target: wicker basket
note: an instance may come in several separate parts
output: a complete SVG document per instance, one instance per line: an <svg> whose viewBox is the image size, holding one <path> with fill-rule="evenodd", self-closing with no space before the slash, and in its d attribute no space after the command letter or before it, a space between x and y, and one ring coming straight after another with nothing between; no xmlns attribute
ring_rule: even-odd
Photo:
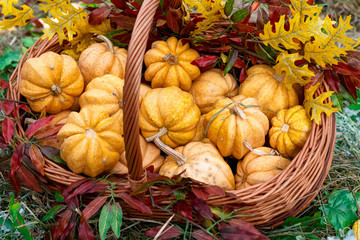
<svg viewBox="0 0 360 240"><path fill-rule="evenodd" d="M214 207L232 203L244 203L248 205L237 213L246 216L241 219L258 226L275 226L281 223L288 217L297 215L308 206L317 194L330 168L335 141L336 132L334 115L329 117L322 115L321 124L317 126L314 122L312 131L305 145L301 151L292 161L288 167L276 176L264 183L240 190L235 190L225 197L213 197L207 201L209 205ZM138 120L139 110L139 92L144 55L147 41L159 0L144 0L141 9L136 21L128 51L124 91L124 132L127 161L129 171L128 180L119 185L134 188L146 179L142 165L139 141L139 124ZM49 41L38 40L26 53L10 79L11 84L7 94L8 99L20 100L18 85L22 65L27 58L36 57L47 51L61 52L61 48L58 43L57 36ZM48 180L67 185L86 177L71 172L48 159L45 164L45 173ZM158 218L162 219L169 218L171 214L158 208L152 207L153 215L143 214L124 204L124 212L130 216L147 219ZM16 135L25 138L23 124L18 120L16 128ZM329 88L323 84L317 91L317 95ZM151 192L155 196L160 194L158 187L154 186ZM171 202L165 201L160 204L163 208ZM120 189L118 192L124 191Z"/></svg>

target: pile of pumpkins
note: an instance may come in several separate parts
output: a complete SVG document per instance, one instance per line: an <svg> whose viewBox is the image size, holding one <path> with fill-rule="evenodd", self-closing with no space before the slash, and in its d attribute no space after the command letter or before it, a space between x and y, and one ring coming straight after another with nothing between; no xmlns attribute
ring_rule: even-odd
<svg viewBox="0 0 360 240"><path fill-rule="evenodd" d="M141 83L139 118L141 132L140 141L144 167L154 166L154 171L169 177L182 173L181 177L188 177L208 184L217 185L226 190L242 189L268 180L286 168L304 145L312 128L312 123L301 105L302 89L297 87L288 90L282 82L282 76L275 75L274 70L268 65L254 65L247 70L248 77L239 86L235 78L230 74L226 74L220 69L214 69L201 73L200 69L190 63L200 56L198 52L174 37L170 37L167 41L155 41L146 53L144 58L146 69L143 78L151 83L151 87ZM51 123L65 123L58 134L59 147L61 156L73 172L94 177L105 172L124 174L128 172L124 150L122 101L127 51L114 46L108 39L102 38L104 43L94 43L81 53L78 63L70 56L47 52L35 58L29 58L22 66L19 87L20 92L27 100L32 110L36 112L45 111L55 117ZM229 165L230 161L238 165L235 176Z"/></svg>

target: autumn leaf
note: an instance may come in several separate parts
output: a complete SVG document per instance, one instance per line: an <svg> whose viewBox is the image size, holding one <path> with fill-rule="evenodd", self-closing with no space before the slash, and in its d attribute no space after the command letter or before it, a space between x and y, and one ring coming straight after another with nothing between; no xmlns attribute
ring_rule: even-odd
<svg viewBox="0 0 360 240"><path fill-rule="evenodd" d="M307 113L311 120L315 120L316 124L319 124L321 120L321 113L324 113L329 116L333 113L338 111L338 109L333 107L332 107L334 103L333 102L325 103L323 102L332 95L333 91L324 92L319 96L315 98L314 99L314 94L320 84L320 83L317 84L313 86L310 86L310 88L305 90L305 95L304 106Z"/></svg>
<svg viewBox="0 0 360 240"><path fill-rule="evenodd" d="M14 15L12 14L14 10L17 10L12 6L15 5L18 3L18 0L0 0L0 4L2 7L2 14L4 14L4 16L10 15Z"/></svg>
<svg viewBox="0 0 360 240"><path fill-rule="evenodd" d="M301 19L303 22L306 16L312 17L320 14L322 7L317 5L312 5L308 4L308 0L291 0L291 11L293 15L299 13Z"/></svg>
<svg viewBox="0 0 360 240"><path fill-rule="evenodd" d="M30 19L36 17L32 14L34 13L32 9L28 6L24 4L24 5L19 6L23 9L13 8L12 7L12 11L8 13L11 14L12 18L8 18L9 15L5 16L0 23L0 30L9 29L15 26L25 26ZM7 8L7 11L9 11L9 8Z"/></svg>
<svg viewBox="0 0 360 240"><path fill-rule="evenodd" d="M302 60L302 56L301 56L297 53L289 54L285 52L283 52L277 56L277 64L273 67L276 72L277 75L281 75L284 71L285 75L284 80L284 83L289 90L291 88L293 84L298 83L303 86L310 82L311 82L311 77L315 75L311 70L310 71L307 64L306 64L302 66L301 67L296 65L295 62L299 60Z"/></svg>

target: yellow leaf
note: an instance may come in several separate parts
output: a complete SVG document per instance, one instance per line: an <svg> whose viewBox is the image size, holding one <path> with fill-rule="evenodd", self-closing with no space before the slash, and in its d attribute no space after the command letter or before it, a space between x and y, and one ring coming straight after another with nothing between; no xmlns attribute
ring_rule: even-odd
<svg viewBox="0 0 360 240"><path fill-rule="evenodd" d="M57 10L55 9L60 9L63 11L61 12L66 12L69 10L70 0L65 0L67 1L61 0L41 0L40 7L39 9L45 12L46 13L50 12L50 14L52 14Z"/></svg>
<svg viewBox="0 0 360 240"><path fill-rule="evenodd" d="M14 10L16 11L17 9L12 5L16 5L18 2L18 0L0 0L0 5L2 6L2 10L1 12L4 16L11 15L15 15L13 14L12 14Z"/></svg>
<svg viewBox="0 0 360 240"><path fill-rule="evenodd" d="M333 113L338 111L338 109L333 107L333 102L325 103L323 102L332 95L333 91L324 92L319 96L315 98L314 99L314 94L320 84L321 83L319 83L315 85L310 87L310 88L305 90L305 95L304 106L307 113L311 120L315 120L316 124L319 124L321 120L321 113L324 113L329 116Z"/></svg>
<svg viewBox="0 0 360 240"><path fill-rule="evenodd" d="M304 31L306 31L306 26L301 25L300 13L296 13L293 18L289 18L290 29L287 32L284 27L285 25L285 15L281 15L279 22L275 22L275 32L272 31L272 26L270 20L264 27L264 34L259 34L265 45L270 45L274 48L280 51L284 51L279 47L279 44L283 45L287 49L293 49L297 50L301 48L298 41L300 41L304 43L312 38L308 34L304 34Z"/></svg>
<svg viewBox="0 0 360 240"><path fill-rule="evenodd" d="M326 16L325 21L323 27L327 34L321 36L319 35L316 36L313 42L309 42L305 44L304 51L304 58L309 61L312 59L319 65L323 67L327 64L337 64L338 60L334 58L346 55L346 51L353 50L355 41L345 35L345 32L353 28L350 24L351 16L348 16L345 21L340 17L338 27L334 27L330 17ZM343 48L338 46L336 44L342 44Z"/></svg>
<svg viewBox="0 0 360 240"><path fill-rule="evenodd" d="M305 16L309 16L312 17L320 14L322 7L314 4L315 5L310 5L306 2L309 0L291 0L291 11L293 15L299 13L300 15L301 20L303 21L305 20Z"/></svg>
<svg viewBox="0 0 360 240"><path fill-rule="evenodd" d="M0 30L9 29L15 26L22 26L26 25L28 20L32 18L34 18L33 11L29 6L25 5L21 5L22 10L15 8L13 8L13 10L11 13L12 18L3 18L1 22L0 23Z"/></svg>
<svg viewBox="0 0 360 240"><path fill-rule="evenodd" d="M284 74L284 83L289 90L291 88L293 84L298 83L303 86L304 85L305 85L311 81L311 77L315 75L311 70L310 71L307 64L306 64L301 67L295 65L295 61L304 59L299 54L299 53L288 54L287 52L283 52L277 56L277 64L273 67L276 72L277 75L281 75Z"/></svg>
<svg viewBox="0 0 360 240"><path fill-rule="evenodd" d="M227 58L229 58L223 53L221 53L220 56L222 60L223 63L226 63L227 62Z"/></svg>

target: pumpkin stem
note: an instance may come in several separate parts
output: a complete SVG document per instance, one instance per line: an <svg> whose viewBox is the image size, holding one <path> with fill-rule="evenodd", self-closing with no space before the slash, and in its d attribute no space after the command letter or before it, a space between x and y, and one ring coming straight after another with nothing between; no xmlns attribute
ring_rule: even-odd
<svg viewBox="0 0 360 240"><path fill-rule="evenodd" d="M56 96L61 94L62 92L62 90L60 86L59 85L55 85L55 84L51 86L50 89L52 93L52 94Z"/></svg>
<svg viewBox="0 0 360 240"><path fill-rule="evenodd" d="M283 124L282 128L281 129L282 132L288 132L289 130L289 125L287 124Z"/></svg>
<svg viewBox="0 0 360 240"><path fill-rule="evenodd" d="M247 148L253 153L260 156L273 155L279 155L279 153L275 150L273 149L269 152L268 153L258 149L254 149L251 145L250 143L245 140L243 143L243 145Z"/></svg>
<svg viewBox="0 0 360 240"><path fill-rule="evenodd" d="M162 151L176 160L178 165L180 166L186 163L187 159L187 158L165 144L160 140L160 137L168 133L167 128L163 127L159 129L158 133L150 137L146 138L146 141L149 142L153 141Z"/></svg>
<svg viewBox="0 0 360 240"><path fill-rule="evenodd" d="M171 65L175 65L178 64L178 57L169 53L170 54L168 54L164 56L164 60Z"/></svg>
<svg viewBox="0 0 360 240"><path fill-rule="evenodd" d="M233 109L237 115L238 115L244 120L248 119L247 118L246 115L242 109L238 106L234 106Z"/></svg>
<svg viewBox="0 0 360 240"><path fill-rule="evenodd" d="M106 37L102 35L97 35L96 38L97 38L104 41L106 43L108 47L108 51L112 53L116 52L114 50L114 46L110 40Z"/></svg>

